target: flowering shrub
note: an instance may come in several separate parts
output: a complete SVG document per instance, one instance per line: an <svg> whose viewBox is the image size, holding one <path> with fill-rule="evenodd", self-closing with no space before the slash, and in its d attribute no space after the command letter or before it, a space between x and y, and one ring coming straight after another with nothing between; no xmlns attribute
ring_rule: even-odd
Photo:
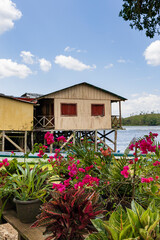
<svg viewBox="0 0 160 240"><path fill-rule="evenodd" d="M145 136L134 143L132 143L129 147L130 150L134 151L133 155L136 156L131 160L129 160L128 165L124 167L123 171L121 171L121 173L124 177L125 178L130 178L133 183L132 190L132 198L138 197L144 194L144 192L149 194L149 199L150 197L152 198L159 193L159 187L157 184L159 183L160 167L160 163L159 159L160 153L160 145L156 145L155 142L155 138L159 135L156 133L151 133L150 131L149 135L145 135ZM130 172L127 171L130 169ZM145 156L142 155L145 154Z"/></svg>

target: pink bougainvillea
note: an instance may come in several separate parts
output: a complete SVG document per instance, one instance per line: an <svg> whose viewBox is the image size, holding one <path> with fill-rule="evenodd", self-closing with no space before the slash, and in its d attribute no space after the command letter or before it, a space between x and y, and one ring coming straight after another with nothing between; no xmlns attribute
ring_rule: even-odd
<svg viewBox="0 0 160 240"><path fill-rule="evenodd" d="M67 142L65 137L63 136L61 136L57 138L58 143L59 142L63 142L61 143Z"/></svg>
<svg viewBox="0 0 160 240"><path fill-rule="evenodd" d="M141 183L149 183L153 181L155 180L151 177L147 178L143 178L142 176L141 181Z"/></svg>
<svg viewBox="0 0 160 240"><path fill-rule="evenodd" d="M9 163L7 158L6 158L1 161L3 162L0 162L0 168L4 166L7 167L9 166Z"/></svg>
<svg viewBox="0 0 160 240"><path fill-rule="evenodd" d="M54 139L53 134L52 134L49 132L47 132L44 137L46 140L48 145L52 144L53 142L54 144Z"/></svg>
<svg viewBox="0 0 160 240"><path fill-rule="evenodd" d="M122 175L126 178L128 178L129 174L128 169L129 171L129 167L128 166L124 166L122 171L121 172Z"/></svg>

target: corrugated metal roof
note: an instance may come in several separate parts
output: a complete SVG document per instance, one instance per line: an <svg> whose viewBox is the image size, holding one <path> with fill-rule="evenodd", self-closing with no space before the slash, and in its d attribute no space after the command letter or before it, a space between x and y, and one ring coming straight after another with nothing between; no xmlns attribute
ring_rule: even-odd
<svg viewBox="0 0 160 240"><path fill-rule="evenodd" d="M21 102L30 104L34 104L34 102L30 102L20 99L17 98L12 96L8 96L0 93L0 97L8 98L9 99Z"/></svg>

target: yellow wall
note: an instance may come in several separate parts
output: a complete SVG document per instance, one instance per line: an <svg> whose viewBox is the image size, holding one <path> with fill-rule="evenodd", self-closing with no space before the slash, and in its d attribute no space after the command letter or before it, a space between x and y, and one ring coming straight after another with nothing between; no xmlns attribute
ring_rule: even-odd
<svg viewBox="0 0 160 240"><path fill-rule="evenodd" d="M55 129L58 130L79 130L106 129L111 129L111 104L110 100L87 100L67 99L55 99L54 105L55 113ZM61 116L61 103L77 103L77 116L70 117L66 116ZM105 116L101 117L102 116L91 116L91 104L105 104Z"/></svg>
<svg viewBox="0 0 160 240"><path fill-rule="evenodd" d="M26 103L22 102L12 99L0 96L0 130L32 130L33 124L33 104Z"/></svg>

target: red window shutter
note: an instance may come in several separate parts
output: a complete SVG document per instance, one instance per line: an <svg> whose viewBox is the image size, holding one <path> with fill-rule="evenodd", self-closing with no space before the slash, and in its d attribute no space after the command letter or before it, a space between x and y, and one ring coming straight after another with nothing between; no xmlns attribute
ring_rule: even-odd
<svg viewBox="0 0 160 240"><path fill-rule="evenodd" d="M104 104L92 104L91 107L91 115L94 116L104 116Z"/></svg>
<svg viewBox="0 0 160 240"><path fill-rule="evenodd" d="M75 104L61 104L61 115L76 116L77 114L77 105Z"/></svg>

